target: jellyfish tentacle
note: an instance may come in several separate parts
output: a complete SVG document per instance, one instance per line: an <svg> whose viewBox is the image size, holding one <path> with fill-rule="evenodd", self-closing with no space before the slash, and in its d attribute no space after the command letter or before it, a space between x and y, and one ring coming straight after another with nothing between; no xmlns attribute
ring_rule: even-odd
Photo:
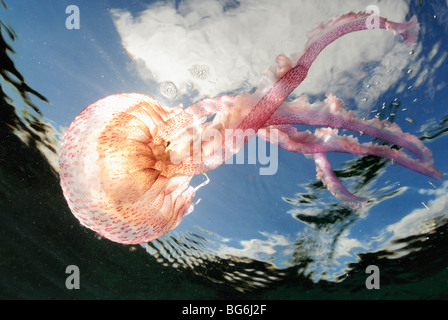
<svg viewBox="0 0 448 320"><path fill-rule="evenodd" d="M345 187L335 174L329 161L324 152L327 152L324 146L319 144L319 148L315 148L317 137L308 131L304 132L299 132L296 128L291 125L281 125L277 126L271 126L265 129L274 129L278 130L277 141L270 140L269 130L260 130L257 134L259 137L276 144L280 147L289 151L304 154L315 161L317 174L317 179L321 180L323 184L336 198L352 208L355 209L362 207L367 203L369 199L357 196L350 192Z"/></svg>
<svg viewBox="0 0 448 320"><path fill-rule="evenodd" d="M443 173L431 165L412 158L402 151L391 149L386 146L377 145L372 143L359 144L356 138L352 137L337 135L337 129L324 128L316 129L314 134L309 131L301 132L291 125L279 125L266 127L266 129L278 129L277 141L271 140L269 135L264 131L260 130L257 134L259 137L276 144L280 147L286 150L307 155L316 161L317 178L321 180L330 192L337 198L353 208L358 208L365 205L369 199L356 196L347 190L335 175L325 153L332 152L337 152L364 155L374 155L384 158L409 169L438 180L443 177Z"/></svg>
<svg viewBox="0 0 448 320"><path fill-rule="evenodd" d="M369 142L360 144L357 138L350 136L340 136L337 129L325 128L319 128L315 130L314 134L309 131L301 132L291 125L283 125L279 126L270 126L279 130L278 141L278 146L289 151L306 154L335 152L356 154L361 155L372 155L384 158L394 163L437 180L443 179L443 173L432 165L410 157L410 156L402 151ZM266 137L260 137L265 138L270 142L275 143L275 141L271 141Z"/></svg>
<svg viewBox="0 0 448 320"><path fill-rule="evenodd" d="M203 175L206 177L206 180L197 186L193 188L194 190L195 191L196 191L208 184L210 181L210 179L207 174L204 173Z"/></svg>
<svg viewBox="0 0 448 320"><path fill-rule="evenodd" d="M353 111L346 112L342 107L343 101L329 93L324 101L310 104L305 97L298 98L292 102L283 103L281 107L275 112L267 122L266 125L292 124L301 124L326 126L334 128L345 129L356 132L388 142L403 148L415 154L418 159L429 164L433 164L432 153L423 143L418 137L407 133L403 133L401 129L398 125L385 120L374 119L364 120L355 118Z"/></svg>
<svg viewBox="0 0 448 320"><path fill-rule="evenodd" d="M322 181L322 182L334 197L339 200L353 209L358 209L365 206L369 200L368 198L360 197L348 191L342 183L337 177L328 159L324 153L315 153L317 154L308 155L315 161L317 174L316 178Z"/></svg>

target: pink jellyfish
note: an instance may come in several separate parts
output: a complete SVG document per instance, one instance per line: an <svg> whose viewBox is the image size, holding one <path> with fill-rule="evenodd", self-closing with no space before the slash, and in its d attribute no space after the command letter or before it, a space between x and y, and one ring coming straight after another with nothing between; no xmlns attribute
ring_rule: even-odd
<svg viewBox="0 0 448 320"><path fill-rule="evenodd" d="M60 178L64 195L72 212L84 226L115 242L130 244L143 243L157 238L176 227L184 216L194 210L192 201L196 190L208 181L195 188L189 185L192 176L205 173L218 167L237 152L252 136L256 135L287 150L308 155L315 160L318 176L334 196L354 208L362 206L368 201L349 192L336 177L325 154L330 151L382 157L434 179L442 179L443 173L433 167L432 153L417 137L402 132L396 124L376 119L362 120L355 118L353 112L344 111L341 100L328 93L326 101L310 104L305 97L286 103L285 99L306 77L312 63L326 46L345 34L368 29L366 13L348 13L318 27L313 33L299 59L292 60L281 54L277 57L275 65L268 70L255 94L246 93L236 96L223 96L200 101L185 109L179 107L167 108L148 96L132 93L111 95L90 105L75 118L63 137L60 152ZM415 44L419 28L415 16L408 23L395 23L379 17L379 28L389 30L402 36L405 43ZM360 144L355 137L337 135L337 129L346 129L386 141L409 151L415 158L402 151L371 143ZM292 124L301 124L325 126L313 132L301 132Z"/></svg>

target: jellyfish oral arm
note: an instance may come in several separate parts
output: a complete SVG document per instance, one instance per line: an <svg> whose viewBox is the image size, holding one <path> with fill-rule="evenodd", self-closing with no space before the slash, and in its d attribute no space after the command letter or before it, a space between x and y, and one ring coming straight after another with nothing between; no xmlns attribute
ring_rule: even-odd
<svg viewBox="0 0 448 320"><path fill-rule="evenodd" d="M370 143L372 142L360 144L356 138L349 136L338 136L337 129L325 128L317 128L313 134L309 131L301 132L291 125L278 125L266 127L269 130L278 130L277 140L273 141L264 133L269 131L261 130L257 133L259 137L277 145L286 150L307 155L316 162L317 178L322 181L329 191L338 199L353 208L359 208L366 204L368 199L359 197L349 192L341 183L334 173L325 153L333 152L363 155L373 155L387 159L394 163L427 176L438 180L443 177L443 173L429 164L413 158L399 150L392 149L387 146Z"/></svg>
<svg viewBox="0 0 448 320"><path fill-rule="evenodd" d="M324 48L337 39L349 33L364 30L368 30L367 23L368 14L364 13L350 13L332 20L325 25L315 29L306 46L304 52L296 62L289 61L285 56L281 55L277 58L275 67L278 79L269 90L260 87L257 91L262 93L267 92L261 98L248 115L243 119L238 128L242 129L249 128L261 128L289 95L306 77L309 69L317 57ZM384 18L380 17L379 29L385 29L390 30L395 34L401 34L405 42L410 44L415 43L419 28L415 15L408 23L397 23L391 22Z"/></svg>
<svg viewBox="0 0 448 320"><path fill-rule="evenodd" d="M302 55L295 63L282 54L277 57L276 65L269 70L272 82L263 81L254 96L231 100L231 105L240 103L236 109L250 111L240 112L243 117L235 128L241 130L254 129L254 133L260 128L272 125L300 124L315 125L352 130L399 146L415 154L419 160L413 159L404 152L371 143L359 144L356 138L335 136L338 132L319 129L312 135L296 132L294 127L275 127L283 134L282 141L278 144L283 148L298 153L315 154L311 157L315 160L319 176L335 196L353 203L365 203L365 199L356 196L347 191L333 173L324 152L342 152L363 155L376 155L435 179L442 179L443 173L433 167L432 154L417 137L403 132L397 125L376 119L364 121L354 118L353 112L345 112L341 107L343 102L330 94L322 104L312 105L302 98L290 103L283 102L289 95L306 77L311 65L323 49L338 38L348 33L368 29L366 21L368 16L363 13L356 14L351 13L333 20L313 33ZM394 23L380 17L379 29L389 29L395 34L401 34L405 42L411 44L415 43L419 29L415 16L407 23ZM223 144L221 152L224 160L224 151L231 150L233 154L238 151L239 147L232 149L233 140ZM208 162L204 159L201 170L210 170L221 164L215 161ZM240 139L236 146L245 145ZM217 111L215 101L211 105L215 106L213 112Z"/></svg>
<svg viewBox="0 0 448 320"><path fill-rule="evenodd" d="M227 108L231 105L237 105L233 109L237 110L240 117L235 127L223 127L235 129L236 132L247 132L252 129L252 136L261 128L270 122L278 121L283 117L283 121L276 123L293 123L300 118L307 124L313 117L297 112L288 113L288 111L278 110L292 91L306 78L309 69L322 50L331 43L346 34L357 31L368 30L367 23L368 13L350 13L334 19L313 31L303 53L295 62L281 54L277 57L275 65L268 70L260 86L253 96L247 94L236 97L220 97L213 99L206 99L186 109L192 108L190 114L182 113L171 120L177 129L185 126L195 119L220 112L228 113L235 117L235 112L231 113L220 105L227 98ZM244 137L235 135L234 139L227 139L218 152L220 157L204 157L204 161L199 164L185 163L175 167L171 166L167 169L168 175L185 174L200 174L214 169L220 165L231 155L235 154L244 144L244 139L251 139L246 133ZM350 115L346 115L344 119L336 116L329 117L328 125L333 126L339 123L343 126L352 127L356 131L365 131L364 134L369 134L399 144L415 153L419 157L425 157L428 153L420 143L410 137L411 141L405 141L410 135L403 135L403 138L399 138L399 134L391 135L385 130L378 130L375 125L360 125L359 120L349 119ZM401 34L406 43L415 43L419 28L415 16L407 23L395 23L379 16L379 24L378 29L386 29L391 31L395 34ZM168 136L171 129L166 125L155 138L162 140ZM325 117L313 115L315 119L324 122ZM312 113L320 111L312 110ZM277 112L276 116L270 117ZM226 116L221 119L227 120Z"/></svg>
<svg viewBox="0 0 448 320"><path fill-rule="evenodd" d="M388 142L403 148L411 152L424 162L432 164L432 152L415 136L407 133L403 133L398 125L385 120L382 121L376 118L368 120L355 119L353 111L347 112L342 108L343 101L329 93L324 101L311 104L304 98L299 98L292 102L284 103L271 117L266 123L266 125L295 124L299 125L303 124L321 126L326 126L334 128L345 129L352 131Z"/></svg>
<svg viewBox="0 0 448 320"><path fill-rule="evenodd" d="M317 174L317 178L320 179L334 197L341 201L353 209L358 209L362 207L368 203L369 199L357 196L350 192L345 187L337 177L333 170L333 169L325 154L326 153L316 153L309 156L315 161Z"/></svg>

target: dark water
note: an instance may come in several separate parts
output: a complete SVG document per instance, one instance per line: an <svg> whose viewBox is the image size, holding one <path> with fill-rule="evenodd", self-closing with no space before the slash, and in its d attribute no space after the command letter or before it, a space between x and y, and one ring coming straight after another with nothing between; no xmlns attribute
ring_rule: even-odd
<svg viewBox="0 0 448 320"><path fill-rule="evenodd" d="M51 100L33 89L16 67L14 47L16 36L14 26L1 23L1 60L0 152L0 298L5 299L422 299L446 299L448 295L448 230L447 205L442 210L445 214L425 221L428 225L419 234L393 240L391 248L357 253L356 261L349 262L331 281L322 275L322 266L331 263L338 237L358 220L357 214L347 207L333 203L323 207L313 217L298 209L292 215L294 219L312 227L316 235L329 233L332 237L325 257L317 257L311 253L318 250L319 242L299 237L294 242L294 250L286 267L277 267L268 260L232 255L218 255L211 249L215 244L213 234L199 227L180 233L171 233L144 246L125 246L101 239L89 230L80 226L68 208L59 185L58 175L47 160L48 154L57 153L46 120L34 102L46 103ZM336 172L341 178L357 176L359 187L376 179L386 162L373 157L364 157L357 160L349 161L343 170ZM300 207L315 203L320 199L316 192L323 188L320 182L314 181L307 186L308 192L284 199L286 203ZM436 142L448 132L448 117L442 117L421 136L421 140ZM366 290L366 267L376 265L381 271L380 290ZM68 290L66 286L66 267L73 264L79 267L81 277L79 290ZM392 115L397 109L398 103L392 100L382 112ZM395 191L383 194L379 201L392 197ZM6 4L2 2L3 15L7 11ZM11 98L6 92L17 93ZM423 4L415 2L415 8ZM442 71L446 77L446 67Z"/></svg>

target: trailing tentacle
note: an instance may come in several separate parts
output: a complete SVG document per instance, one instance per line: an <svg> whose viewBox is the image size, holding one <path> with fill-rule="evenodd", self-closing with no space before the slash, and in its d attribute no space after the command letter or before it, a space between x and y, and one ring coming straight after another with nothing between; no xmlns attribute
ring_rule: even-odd
<svg viewBox="0 0 448 320"><path fill-rule="evenodd" d="M343 101L329 93L324 101L310 104L305 97L298 98L292 102L284 103L271 117L265 125L296 124L300 124L326 126L334 128L346 129L376 138L394 144L407 150L413 153L421 160L429 164L433 164L432 153L416 136L407 133L403 133L398 125L385 120L382 121L378 119L363 120L355 118L353 111L346 112L342 107Z"/></svg>

